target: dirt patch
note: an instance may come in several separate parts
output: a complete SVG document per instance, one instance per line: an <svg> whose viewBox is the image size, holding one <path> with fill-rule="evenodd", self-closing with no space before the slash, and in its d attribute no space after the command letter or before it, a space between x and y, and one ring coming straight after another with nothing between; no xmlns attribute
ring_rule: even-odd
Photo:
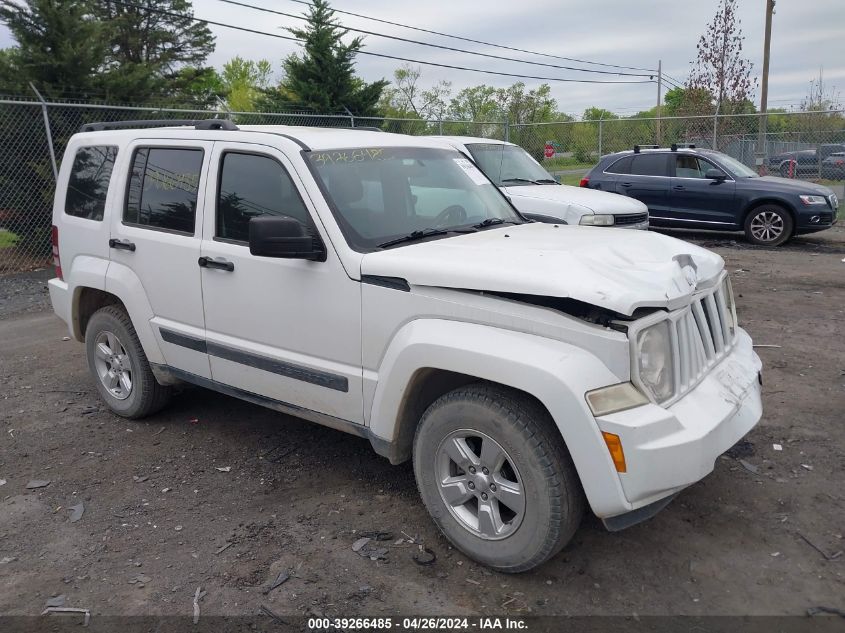
<svg viewBox="0 0 845 633"><path fill-rule="evenodd" d="M51 313L28 308L45 303L38 291L17 293L36 300L2 298L3 315L17 314L0 322L0 381L3 385L0 438L0 541L0 614L38 614L52 595L65 594L67 605L91 608L93 615L190 615L197 586L208 592L201 602L203 615L255 615L262 604L281 615L472 614L802 614L813 605L844 606L845 555L827 561L844 548L845 482L845 230L839 227L779 249L754 249L730 237L675 233L719 251L732 273L741 322L758 344L778 346L757 348L764 363L764 418L736 458L720 457L713 474L684 492L655 519L620 533L607 533L596 519L588 516L572 543L559 556L533 572L513 577L492 573L451 549L433 526L419 500L410 465L392 467L364 441L226 397L195 389L184 391L167 410L145 422L127 422L108 413L96 397L79 344L62 340L67 331ZM389 531L384 560L361 556L351 549L363 532ZM422 542L438 555L435 564L421 567L411 559L418 547L408 540ZM86 510L80 520L71 524L68 508L82 502ZM25 490L32 479L51 480L46 488ZM265 595L282 570L291 578Z"/></svg>

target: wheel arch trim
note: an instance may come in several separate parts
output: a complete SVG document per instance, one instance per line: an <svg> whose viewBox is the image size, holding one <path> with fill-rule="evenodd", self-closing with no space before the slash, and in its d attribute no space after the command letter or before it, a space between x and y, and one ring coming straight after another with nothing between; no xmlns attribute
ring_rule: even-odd
<svg viewBox="0 0 845 633"><path fill-rule="evenodd" d="M548 411L568 448L593 511L601 515L617 514L630 510L610 455L584 397L585 392L620 381L600 360L584 350L569 344L529 334L470 323L436 319L420 319L408 323L396 334L381 363L369 418L371 441L378 452L396 462L406 457L407 423L416 426L419 420L403 420L402 411L413 394L409 391L419 371L444 371L498 384L521 391L537 399Z"/></svg>

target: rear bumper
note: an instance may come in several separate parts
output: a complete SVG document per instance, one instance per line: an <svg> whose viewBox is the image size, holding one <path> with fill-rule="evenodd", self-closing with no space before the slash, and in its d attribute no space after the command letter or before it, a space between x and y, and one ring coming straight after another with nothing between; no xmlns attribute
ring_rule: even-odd
<svg viewBox="0 0 845 633"><path fill-rule="evenodd" d="M740 328L733 350L691 391L668 408L650 404L597 418L600 429L617 435L621 438L628 472L618 474L629 508L601 518L617 517L624 523L624 515L651 505L655 511L642 517L646 518L663 507L660 502L708 475L713 470L716 459L744 436L757 424L762 414L760 370L761 362L753 350L750 337Z"/></svg>
<svg viewBox="0 0 845 633"><path fill-rule="evenodd" d="M48 281L48 287L52 306L55 314L67 324L72 337L73 337L71 301L71 292L67 283L61 279L53 278Z"/></svg>

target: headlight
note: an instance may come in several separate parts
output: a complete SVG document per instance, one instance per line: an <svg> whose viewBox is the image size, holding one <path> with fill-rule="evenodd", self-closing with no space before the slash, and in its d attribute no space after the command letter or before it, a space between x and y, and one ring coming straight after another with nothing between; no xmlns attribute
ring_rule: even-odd
<svg viewBox="0 0 845 633"><path fill-rule="evenodd" d="M582 216L579 222L580 225L593 226L611 226L615 224L614 216L609 214L604 214L600 215L586 215Z"/></svg>
<svg viewBox="0 0 845 633"><path fill-rule="evenodd" d="M727 314L729 321L729 329L732 340L735 335L738 324L732 286L729 277L726 276L722 285L722 293L725 301Z"/></svg>
<svg viewBox="0 0 845 633"><path fill-rule="evenodd" d="M824 196L816 195L800 195L799 197L804 205L823 205L828 204Z"/></svg>
<svg viewBox="0 0 845 633"><path fill-rule="evenodd" d="M639 332L636 339L636 347L639 377L643 387L647 389L658 403L670 398L675 393L673 359L669 322L664 320Z"/></svg>

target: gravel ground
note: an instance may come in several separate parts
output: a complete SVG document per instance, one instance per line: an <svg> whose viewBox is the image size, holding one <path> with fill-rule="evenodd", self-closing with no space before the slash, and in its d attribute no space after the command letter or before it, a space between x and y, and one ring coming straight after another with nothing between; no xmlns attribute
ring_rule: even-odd
<svg viewBox="0 0 845 633"><path fill-rule="evenodd" d="M364 441L220 395L187 388L168 409L148 420L133 423L111 415L96 397L79 343L64 340L65 328L48 310L43 277L31 274L0 278L0 437L0 595L0 614L40 614L50 596L64 594L68 605L90 608L94 618L100 615L191 615L197 586L208 592L201 604L203 615L255 615L262 605L281 615L474 614L548 615L749 614L803 614L809 606L845 607L845 525L845 440L845 228L839 227L774 250L752 248L731 238L700 234L681 235L722 253L733 276L741 323L761 346L758 351L764 362L764 419L735 453L718 459L713 474L687 490L654 519L619 533L608 533L594 517L587 518L569 547L534 572L513 576L491 573L452 549L433 526L419 500L410 465L392 467ZM386 532L384 561L363 558L351 546L365 532ZM426 544L438 557L434 565L420 566L411 557L418 548L408 540ZM291 575L286 583L265 593L281 571ZM30 480L50 481L45 487L27 490Z"/></svg>

